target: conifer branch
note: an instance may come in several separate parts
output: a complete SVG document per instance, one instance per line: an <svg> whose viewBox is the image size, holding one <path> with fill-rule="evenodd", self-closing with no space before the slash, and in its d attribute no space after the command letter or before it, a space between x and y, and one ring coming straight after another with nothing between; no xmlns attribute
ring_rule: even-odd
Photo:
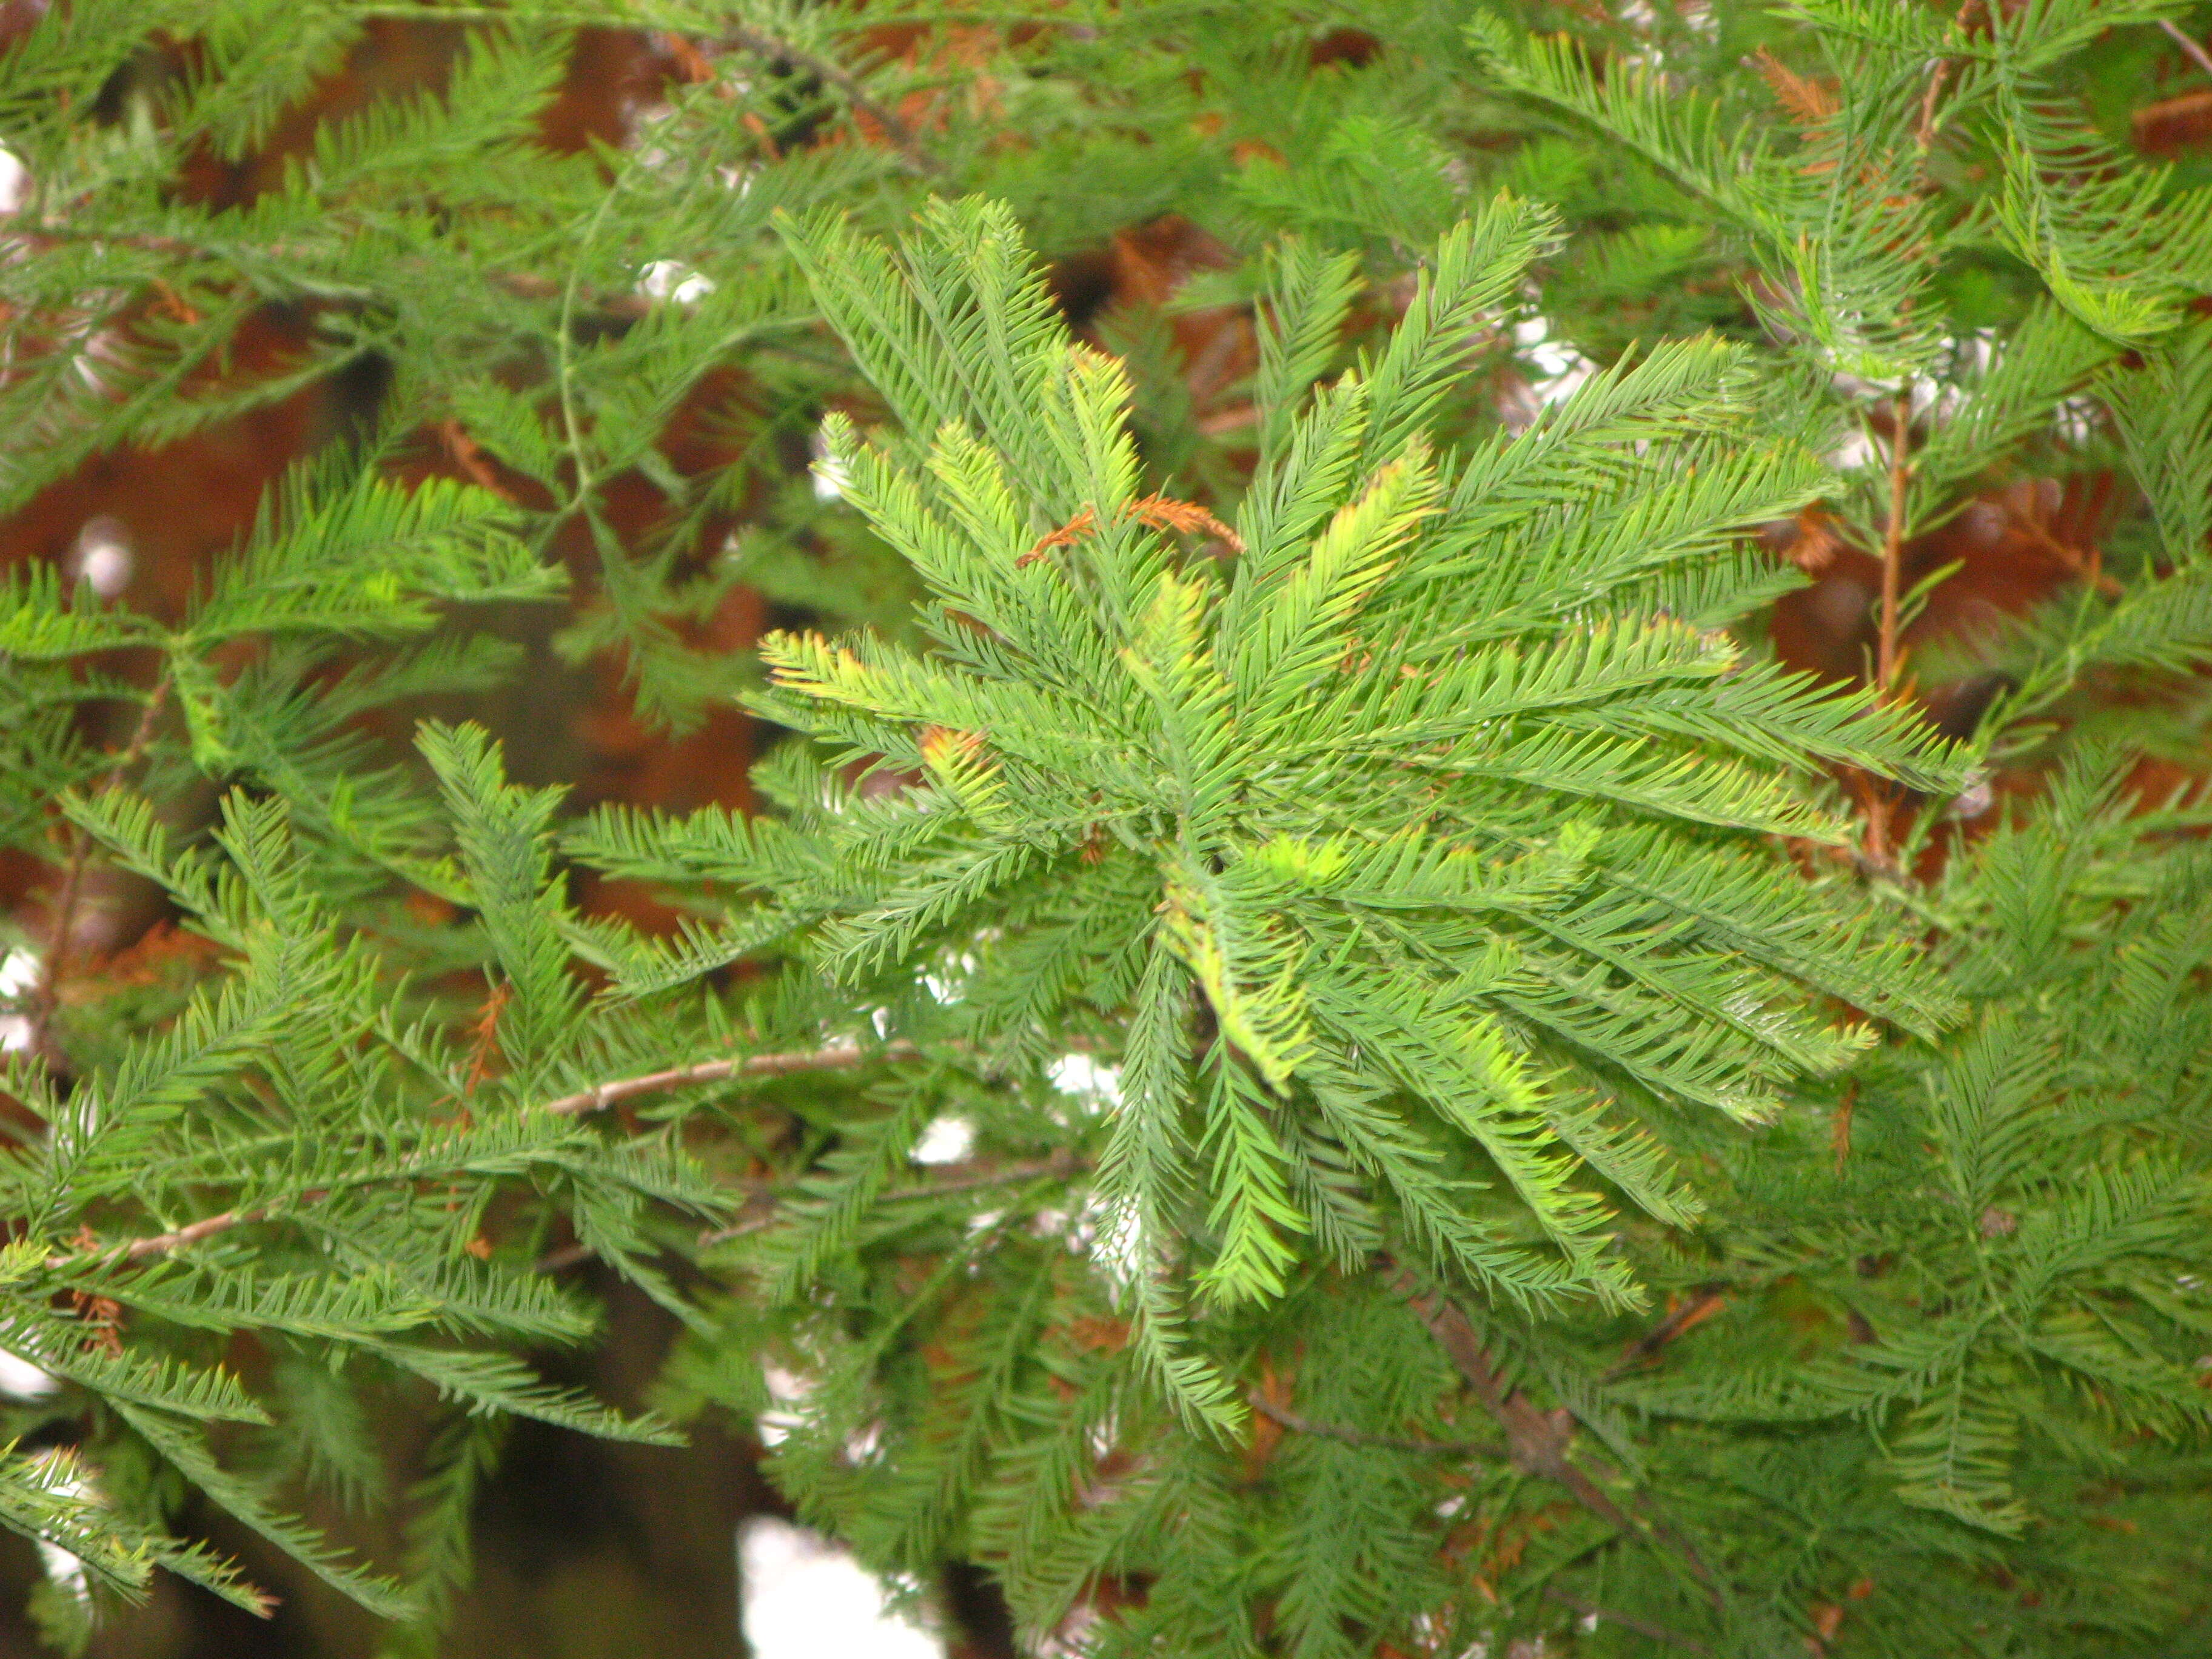
<svg viewBox="0 0 2212 1659"><path fill-rule="evenodd" d="M945 167L923 148L909 124L872 95L856 76L838 64L766 32L745 26L734 26L727 31L725 38L744 51L772 62L781 61L836 88L856 114L874 124L911 168L926 176L941 175Z"/></svg>
<svg viewBox="0 0 2212 1659"><path fill-rule="evenodd" d="M548 1102L538 1109L553 1115L579 1115L603 1109L628 1099L694 1084L742 1077L768 1077L852 1066L868 1060L908 1059L918 1052L914 1044L900 1040L872 1050L848 1044L834 1044L818 1049L772 1054L696 1064L612 1081ZM49 1258L47 1267L58 1268L95 1256L115 1254L134 1263L162 1255L240 1226L268 1219L277 1212L274 1206L222 1212L167 1232L134 1238L118 1245L94 1245L77 1253ZM1055 1156L1032 1165L975 1172L927 1188L911 1189L914 1195L952 1192L1041 1175L1070 1173L1079 1167L1073 1160ZM319 1189L301 1194L301 1202L312 1204L328 1195Z"/></svg>
<svg viewBox="0 0 2212 1659"><path fill-rule="evenodd" d="M94 844L92 836L80 825L71 824L64 876L49 930L48 944L30 1001L30 1050L52 1066L58 1057L52 1048L52 1024L58 1008L81 893ZM131 735L96 793L102 797L118 789L148 748L169 694L170 681L166 671L150 689Z"/></svg>
<svg viewBox="0 0 2212 1659"><path fill-rule="evenodd" d="M18 246L31 252L51 252L68 246L111 246L188 264L224 260L236 264L258 258L307 265L337 261L343 244L319 246L282 242L258 245L56 222L33 227L9 223L0 232L0 246ZM523 300L546 301L561 298L565 287L540 274L492 269L482 271L478 279ZM633 322L647 315L655 302L637 293L583 288L579 292L597 314ZM375 290L348 284L319 273L312 284L319 296L369 301L378 297Z"/></svg>
<svg viewBox="0 0 2212 1659"><path fill-rule="evenodd" d="M152 1260L240 1227L270 1220L283 1212L283 1206L273 1203L241 1209L227 1210L160 1234L139 1237L114 1244L88 1243L77 1252L48 1257L45 1265L51 1270L60 1270L107 1256L134 1263ZM319 1203L331 1196L328 1189L318 1188L300 1193L295 1201L299 1206Z"/></svg>
<svg viewBox="0 0 2212 1659"><path fill-rule="evenodd" d="M956 1544L1003 1566L1024 1615L1110 1565L1142 1609L1093 1597L1154 1644L1209 1652L1232 1624L1291 1650L1443 1619L1495 1649L1520 1625L1609 1620L1638 1652L1770 1647L1784 1618L1915 1651L1971 1648L2002 1607L1993 1573L2148 1632L2184 1601L2201 1495L2176 1474L2126 1544L2066 1476L2212 1421L2189 1364L2212 1273L2188 1130L2212 1047L2212 934L2182 805L2130 817L2124 765L2048 768L1972 835L1905 834L1908 802L1962 796L1983 754L2119 732L2201 746L2195 701L2132 689L2212 660L2212 340L2191 307L2212 254L2212 193L2179 190L2051 95L2112 24L2100 0L1939 9L1827 0L1777 14L1770 52L1669 48L1662 66L1553 34L1540 0L1485 0L1465 27L1494 81L1500 154L1476 159L1433 21L1372 7L1310 88L1308 64L1210 26L1224 76L1187 76L1185 0L1127 0L1086 26L915 2L840 15L658 1L349 0L297 43L262 6L211 0L190 72L127 73L128 156L105 84L130 0L46 9L8 77L31 188L1 223L18 504L94 456L183 457L240 412L340 398L389 442L299 469L171 630L172 582L76 605L58 562L28 556L0 594L0 819L42 863L0 1346L108 1409L87 1443L137 1434L244 1523L374 1609L392 1595L214 1451L272 1473L264 1451L313 1450L310 1480L383 1462L383 1417L213 1364L232 1334L388 1360L462 1411L653 1439L525 1361L591 1334L586 1288L545 1277L590 1256L691 1327L678 1366L726 1378L781 1352L811 1371L810 1426L774 1478L793 1503L925 1562ZM649 768L580 824L539 754L511 777L490 732L420 728L433 781L390 741L425 697L510 685L519 658L491 607L551 595L555 565L603 575L563 638L611 665L639 714L687 714L731 684L722 580L760 579L823 625L767 641L768 686L745 699L793 738L752 771L767 811L680 815ZM128 1588L149 1560L252 1603L225 1568L170 1540L152 1553L59 1460L0 1457L0 1517ZM408 1552L432 1620L456 1611L495 1434L434 1437ZM636 1133L692 1102L790 1092L805 1148L735 1177ZM1468 353L1542 270L1547 331L1588 365L1510 421ZM1922 565L2027 579L1962 640L1987 705L1917 652ZM370 16L447 27L441 71L338 110L316 106ZM1600 212L1470 198L1466 168L1528 179L1508 147L1540 141L1561 163L1643 159ZM641 121L580 87L572 24L608 23L689 90ZM158 886L196 936L101 963L86 911L112 863ZM1492 1534L1476 1603L1431 1571L1467 1541L1468 1478L1526 1483L1565 1534ZM1798 525L1791 562L1816 576L1847 542L1880 562L1880 593L1802 611L1760 653L1757 618L1796 584L1752 527ZM673 887L694 914L659 946L578 897L571 859L606 879ZM2024 305L1965 332L1944 252L1996 237ZM1170 326L1130 299L1212 259L1182 240L1237 227L1217 311ZM1088 264L1052 252L1109 238L1110 358L1070 319L1090 310ZM474 1029L425 995L459 961L496 986ZM923 602L901 627L890 587L843 556L862 525ZM252 177L249 211L173 185L213 155ZM795 949L819 975L746 975L701 1001L665 994ZM808 442L832 488L785 499L821 410L870 407L902 437L832 414ZM1240 1357L1297 1350L1299 1393L1250 1395ZM1264 1482L1222 1485L1221 1445L1285 1440ZM166 640L171 680L149 696L103 665ZM921 1043L878 1041L875 1007L936 998ZM957 1163L923 1163L934 1123L981 1133ZM1943 704L2001 746L1937 737L1918 704ZM1382 1297L1329 1293L1334 1264L1366 1261ZM2175 72L2171 47L2108 59L2111 76ZM1836 1346L1801 1337L1805 1299L1840 1318ZM1864 882L1784 848L1849 848ZM1779 1109L1833 1078L1832 1119ZM2074 1095L2128 1100L2126 1120L2063 1109ZM1693 1127L1693 1111L1771 1127L1756 1137ZM1784 1261L1803 1297L1749 1296Z"/></svg>

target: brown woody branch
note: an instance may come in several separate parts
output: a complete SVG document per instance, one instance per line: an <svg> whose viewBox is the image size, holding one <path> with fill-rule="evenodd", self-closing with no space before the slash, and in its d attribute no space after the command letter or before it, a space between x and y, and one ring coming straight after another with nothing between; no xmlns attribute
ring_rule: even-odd
<svg viewBox="0 0 2212 1659"><path fill-rule="evenodd" d="M1704 1644L1667 1627L1586 1600L1554 1584L1547 1584L1543 1594L1547 1598L1587 1618L1612 1622L1647 1638L1702 1655L1711 1651Z"/></svg>
<svg viewBox="0 0 2212 1659"><path fill-rule="evenodd" d="M1707 1285L1675 1308L1627 1346L1620 1360L1606 1374L1607 1381L1620 1376L1657 1353L1683 1333L1723 1310L1729 1299L1724 1286Z"/></svg>
<svg viewBox="0 0 2212 1659"><path fill-rule="evenodd" d="M1900 660L1900 587L1911 473L1909 449L1912 395L1909 386L1893 399L1887 453L1889 498L1881 556L1880 605L1874 690L1878 702L1893 702ZM1889 787L1879 779L1869 779L1867 794L1868 822L1865 855L1884 872L1893 867L1891 827L1894 804Z"/></svg>
<svg viewBox="0 0 2212 1659"><path fill-rule="evenodd" d="M1899 664L1899 588L1910 479L1909 439L1912 399L1909 390L1900 392L1893 401L1888 454L1889 505L1884 535L1875 688L1879 698L1889 700Z"/></svg>
<svg viewBox="0 0 2212 1659"><path fill-rule="evenodd" d="M1310 1420L1275 1405L1256 1389L1247 1394L1248 1401L1256 1412L1289 1431L1310 1437L1330 1439L1358 1448L1394 1450L1434 1456L1498 1456L1504 1449L1498 1443L1484 1441L1433 1441L1416 1437L1384 1435Z"/></svg>
<svg viewBox="0 0 2212 1659"><path fill-rule="evenodd" d="M1626 1535L1658 1538L1675 1551L1717 1606L1721 1595L1717 1581L1692 1545L1660 1521L1637 1522L1567 1450L1577 1428L1573 1414L1564 1407L1547 1412L1537 1407L1522 1390L1508 1388L1503 1368L1489 1355L1464 1312L1441 1294L1426 1291L1411 1272L1398 1270L1391 1285L1421 1319L1480 1404L1506 1433L1505 1456L1517 1470L1560 1485L1588 1512Z"/></svg>
<svg viewBox="0 0 2212 1659"><path fill-rule="evenodd" d="M1063 1151L1040 1160L992 1166L957 1166L941 1179L889 1191L882 1196L885 1203L957 1194L963 1192L1018 1184L1030 1180L1060 1178L1075 1174L1088 1166ZM696 1243L703 1248L761 1231L774 1224L774 1201L787 1187L787 1183L754 1183L746 1206L752 1212L729 1227L702 1233Z"/></svg>
<svg viewBox="0 0 2212 1659"><path fill-rule="evenodd" d="M576 1115L597 1111L637 1096L661 1092L691 1084L745 1078L766 1077L852 1066L871 1060L903 1060L918 1053L913 1043L899 1040L870 1051L853 1043L831 1044L817 1049L706 1061L605 1083L546 1103L541 1109L553 1115Z"/></svg>
<svg viewBox="0 0 2212 1659"><path fill-rule="evenodd" d="M2158 25L2205 74L2212 76L2212 54L2209 54L2204 47L2170 20L2160 19Z"/></svg>

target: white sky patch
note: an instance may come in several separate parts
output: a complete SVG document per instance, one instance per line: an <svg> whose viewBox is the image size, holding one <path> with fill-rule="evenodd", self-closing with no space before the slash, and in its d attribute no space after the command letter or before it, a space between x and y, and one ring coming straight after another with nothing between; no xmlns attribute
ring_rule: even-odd
<svg viewBox="0 0 2212 1659"><path fill-rule="evenodd" d="M1066 1236L1069 1252L1085 1257L1118 1295L1133 1283L1144 1265L1144 1242L1139 1218L1133 1207L1124 1202L1109 1206L1094 1192L1087 1197Z"/></svg>
<svg viewBox="0 0 2212 1659"><path fill-rule="evenodd" d="M806 1378L771 1364L763 1366L763 1378L769 1395L777 1404L757 1416L756 1431L763 1446L772 1449L783 1442L803 1421L801 1409L811 1387Z"/></svg>
<svg viewBox="0 0 2212 1659"><path fill-rule="evenodd" d="M0 1348L0 1393L24 1401L41 1399L53 1394L59 1386L57 1379L28 1361L12 1352Z"/></svg>
<svg viewBox="0 0 2212 1659"><path fill-rule="evenodd" d="M940 1005L951 1006L964 1000L965 988L979 969L979 959L973 951L941 952L934 968L921 974L919 979L924 989Z"/></svg>
<svg viewBox="0 0 2212 1659"><path fill-rule="evenodd" d="M0 959L0 997L15 997L32 988L39 981L41 960L33 951L21 948L8 950Z"/></svg>
<svg viewBox="0 0 2212 1659"><path fill-rule="evenodd" d="M1538 314L1516 324L1512 332L1517 353L1544 379L1534 389L1540 402L1548 405L1567 398L1595 372L1597 365L1569 345L1553 339L1548 319Z"/></svg>
<svg viewBox="0 0 2212 1659"><path fill-rule="evenodd" d="M40 958L32 951L17 948L9 950L0 959L0 1000L21 998L36 985L40 973ZM30 1048L34 1034L32 1019L23 1013L0 1013L0 1051L21 1051ZM0 1388L13 1388L6 1379L4 1354L0 1354Z"/></svg>
<svg viewBox="0 0 2212 1659"><path fill-rule="evenodd" d="M825 501L842 499L850 482L849 472L830 453L821 431L817 429L811 441L813 487L817 499Z"/></svg>
<svg viewBox="0 0 2212 1659"><path fill-rule="evenodd" d="M1870 466L1883 458L1881 452L1869 434L1863 429L1850 434L1832 450L1827 458L1830 465L1842 471L1855 471Z"/></svg>
<svg viewBox="0 0 2212 1659"><path fill-rule="evenodd" d="M737 1536L743 1587L742 1630L757 1659L942 1659L945 1649L937 1638L891 1612L883 1583L860 1565L845 1549L809 1529L764 1516L747 1521Z"/></svg>
<svg viewBox="0 0 2212 1659"><path fill-rule="evenodd" d="M1065 1617L1054 1632L1044 1638L1036 1650L1040 1659L1078 1659L1089 1650L1091 1632L1097 1623L1098 1616L1095 1608L1079 1604Z"/></svg>
<svg viewBox="0 0 2212 1659"><path fill-rule="evenodd" d="M2076 446L2086 445L2098 434L2101 422L2101 407L2094 398L2077 397L2063 400L2057 407L2054 423L2057 434L2063 441Z"/></svg>
<svg viewBox="0 0 2212 1659"><path fill-rule="evenodd" d="M48 1580L82 1601L88 1594L87 1570L82 1559L71 1553L42 1538L34 1541ZM59 1482L52 1488L71 1498L84 1498L90 1489L81 1476L72 1474Z"/></svg>
<svg viewBox="0 0 2212 1659"><path fill-rule="evenodd" d="M923 1164L945 1164L960 1163L971 1152L975 1136L975 1125L965 1118L947 1115L934 1119L927 1127L909 1154L913 1162Z"/></svg>
<svg viewBox="0 0 2212 1659"><path fill-rule="evenodd" d="M1109 1109L1118 1109L1122 1101L1120 1067L1100 1063L1090 1055L1071 1052L1052 1061L1046 1068L1046 1075L1055 1090Z"/></svg>
<svg viewBox="0 0 2212 1659"><path fill-rule="evenodd" d="M637 285L640 290L652 299L672 301L679 305L691 305L715 289L714 280L677 261L660 258L644 266Z"/></svg>
<svg viewBox="0 0 2212 1659"><path fill-rule="evenodd" d="M112 598L119 594L131 580L135 563L125 526L114 517L101 515L85 522L76 540L70 559L72 574L90 586L100 598Z"/></svg>

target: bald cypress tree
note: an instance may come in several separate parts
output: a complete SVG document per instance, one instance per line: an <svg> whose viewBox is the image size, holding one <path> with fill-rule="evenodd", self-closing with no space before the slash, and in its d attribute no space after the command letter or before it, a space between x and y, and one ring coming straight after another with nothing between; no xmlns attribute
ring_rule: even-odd
<svg viewBox="0 0 2212 1659"><path fill-rule="evenodd" d="M916 7L74 4L51 7L0 54L0 136L21 172L3 241L0 492L19 513L118 451L154 449L342 381L357 405L213 564L143 599L78 556L22 558L0 600L0 820L40 894L16 912L0 1346L46 1380L9 1410L0 1521L76 1560L39 1599L62 1644L166 1569L258 1610L264 1593L176 1523L194 1492L428 1650L468 1576L470 1511L508 1417L666 1443L706 1413L766 1432L769 1472L803 1513L921 1601L948 1561L982 1565L1036 1651L1298 1656L1564 1652L2153 1654L2203 1638L2209 908L2198 668L2212 641L2212 224L2201 156L2154 164L2136 146L2162 78L2204 73L2205 9L2166 0L1629 7L1143 3L985 18ZM752 809L672 812L580 779L530 719L562 660L594 670L641 729L749 710L763 740ZM593 1340L594 1310L556 1271L592 1256L684 1328L647 1415L546 1382L532 1356ZM617 142L548 143L587 24L642 31L659 67ZM87 892L127 875L181 930L132 978L78 946ZM436 46L419 85L308 122L298 112L400 23ZM360 1499L402 1543L364 1560L304 1519L323 1488ZM751 589L783 624L735 653L706 623ZM442 1414L403 1459L370 1426L393 1408ZM238 343L281 313L288 350L247 365Z"/></svg>

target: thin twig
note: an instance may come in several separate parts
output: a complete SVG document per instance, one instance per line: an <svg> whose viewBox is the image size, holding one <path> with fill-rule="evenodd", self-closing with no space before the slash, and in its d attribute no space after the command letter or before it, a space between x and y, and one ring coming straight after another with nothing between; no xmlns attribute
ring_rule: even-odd
<svg viewBox="0 0 2212 1659"><path fill-rule="evenodd" d="M695 1083L717 1081L731 1079L775 1076L851 1066L873 1060L895 1060L913 1058L918 1051L914 1044L901 1039L869 1050L855 1043L836 1043L817 1049L705 1061L605 1083L546 1103L541 1109L557 1115L577 1115L597 1111L636 1096L661 1092Z"/></svg>
<svg viewBox="0 0 2212 1659"><path fill-rule="evenodd" d="M1638 1523L1566 1450L1577 1426L1571 1412L1540 1410L1522 1390L1508 1388L1503 1370L1489 1356L1465 1313L1443 1295L1426 1291L1412 1272L1400 1271L1393 1275L1392 1288L1407 1301L1470 1388L1479 1403L1505 1431L1507 1460L1523 1473L1556 1482L1590 1514L1625 1535L1650 1538L1668 1545L1679 1555L1717 1607L1723 1601L1719 1582L1692 1543L1660 1519Z"/></svg>
<svg viewBox="0 0 2212 1659"><path fill-rule="evenodd" d="M1666 1627L1583 1599L1554 1584L1547 1584L1544 1595L1586 1618L1613 1623L1646 1638L1694 1653L1707 1653L1711 1650L1704 1644Z"/></svg>
<svg viewBox="0 0 2212 1659"><path fill-rule="evenodd" d="M30 1050L52 1061L51 1024L58 1010L78 903L93 846L93 838L82 826L72 823L64 878L52 916L48 943L30 1003ZM132 735L94 795L100 799L118 789L149 746L170 689L166 673L149 691Z"/></svg>
<svg viewBox="0 0 2212 1659"><path fill-rule="evenodd" d="M1897 395L1893 405L1893 425L1888 450L1889 508L1884 535L1875 690L1879 698L1888 701L1899 665L1899 586L1910 478L1909 440L1912 395L1909 386Z"/></svg>
<svg viewBox="0 0 2212 1659"><path fill-rule="evenodd" d="M1501 1369L1490 1358L1465 1315L1443 1297L1422 1291L1411 1273L1400 1273L1393 1287L1406 1298L1474 1394L1476 1400L1507 1433L1507 1459L1524 1473L1559 1482L1589 1512L1626 1534L1638 1531L1633 1521L1594 1480L1566 1455L1565 1448L1575 1430L1571 1413L1542 1412L1520 1390L1508 1389Z"/></svg>
<svg viewBox="0 0 2212 1659"><path fill-rule="evenodd" d="M271 1209L264 1206L241 1211L226 1211L162 1234L134 1239L123 1248L122 1255L127 1261L137 1261L163 1255L238 1226L266 1218ZM60 1264L50 1261L49 1267Z"/></svg>
<svg viewBox="0 0 2212 1659"><path fill-rule="evenodd" d="M739 25L728 30L724 38L743 50L774 62L780 60L838 89L854 112L875 123L909 166L925 175L942 173L944 166L923 148L909 124L870 94L857 77L839 65L762 31Z"/></svg>
<svg viewBox="0 0 2212 1659"><path fill-rule="evenodd" d="M2205 74L2212 76L2212 54L2170 20L2160 19L2158 25Z"/></svg>
<svg viewBox="0 0 2212 1659"><path fill-rule="evenodd" d="M999 1166L976 1166L929 1182L885 1192L883 1201L892 1202L957 1194L967 1191L1023 1182L1033 1179L1059 1178L1079 1173L1087 1166L1066 1152L1056 1152L1045 1158Z"/></svg>
<svg viewBox="0 0 2212 1659"><path fill-rule="evenodd" d="M1247 1395L1253 1409L1289 1431L1315 1437L1331 1439L1353 1447L1402 1451L1426 1455L1444 1456L1474 1455L1496 1457L1504 1455L1505 1449L1499 1443L1472 1440L1446 1442L1371 1433L1343 1426L1312 1421L1276 1406L1255 1389Z"/></svg>
<svg viewBox="0 0 2212 1659"><path fill-rule="evenodd" d="M1945 58L1938 60L1923 95L1916 136L1916 147L1924 154L1932 148L1937 100L1951 71L1951 59Z"/></svg>
<svg viewBox="0 0 2212 1659"><path fill-rule="evenodd" d="M76 1252L49 1257L45 1265L49 1270L61 1270L112 1255L132 1263L162 1255L238 1227L266 1219L277 1211L276 1204L220 1212L165 1233L136 1238L118 1245L92 1245ZM313 1189L299 1195L301 1205L318 1202L328 1196L328 1189Z"/></svg>
<svg viewBox="0 0 2212 1659"><path fill-rule="evenodd" d="M1885 704L1893 699L1899 663L1900 586L1910 482L1909 441L1912 392L1909 381L1893 400L1888 448L1889 501L1881 558L1881 592L1875 680L1875 698ZM1891 822L1893 802L1885 785L1872 781L1868 790L1867 856L1878 866L1887 868L1892 864Z"/></svg>
<svg viewBox="0 0 2212 1659"><path fill-rule="evenodd" d="M936 1181L885 1192L881 1201L890 1203L951 1195L969 1191L1017 1184L1034 1179L1061 1178L1079 1172L1089 1166L1061 1151L1042 1160L997 1166L975 1166ZM762 1231L775 1224L774 1203L789 1188L787 1183L757 1185L748 1200L747 1209L760 1206L758 1212L730 1226L702 1233L696 1243L702 1249Z"/></svg>
<svg viewBox="0 0 2212 1659"><path fill-rule="evenodd" d="M1655 1355L1686 1331L1717 1312L1729 1301L1725 1289L1710 1285L1660 1319L1652 1328L1630 1344L1620 1359L1604 1376L1608 1382L1621 1376Z"/></svg>
<svg viewBox="0 0 2212 1659"><path fill-rule="evenodd" d="M540 1256L533 1265L532 1271L539 1274L552 1274L593 1258L598 1254L593 1246L579 1242L573 1243L550 1251Z"/></svg>
<svg viewBox="0 0 2212 1659"><path fill-rule="evenodd" d="M2093 586L2100 597L2109 599L2121 599L2125 591L2122 585L2102 568L2099 550L2093 549L2086 557L2081 551L2059 540L2042 524L2028 520L2025 526L2038 543L2063 562L2069 571Z"/></svg>

